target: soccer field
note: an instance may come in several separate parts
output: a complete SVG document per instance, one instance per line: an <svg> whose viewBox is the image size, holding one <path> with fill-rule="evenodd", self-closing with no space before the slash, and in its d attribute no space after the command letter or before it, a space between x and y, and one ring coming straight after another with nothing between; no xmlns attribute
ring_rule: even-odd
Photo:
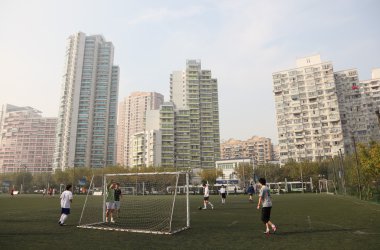
<svg viewBox="0 0 380 250"><path fill-rule="evenodd" d="M60 227L57 223L60 212L59 200L57 196L49 198L38 195L19 195L12 198L8 195L2 194L0 198L0 249L131 249L380 249L380 205L362 201L349 197L320 194L301 194L273 195L273 206L271 219L278 227L278 231L268 237L263 234L264 226L260 220L260 212L256 209L257 201L257 196L253 203L249 203L247 195L227 196L227 204L222 205L218 196L210 196L210 200L215 206L215 210L197 210L202 204L203 198L199 195L190 195L191 213L191 228L174 235L156 235L111 231L106 231L77 228L78 223L84 200L84 196L74 196L72 212L67 221L68 226Z"/></svg>

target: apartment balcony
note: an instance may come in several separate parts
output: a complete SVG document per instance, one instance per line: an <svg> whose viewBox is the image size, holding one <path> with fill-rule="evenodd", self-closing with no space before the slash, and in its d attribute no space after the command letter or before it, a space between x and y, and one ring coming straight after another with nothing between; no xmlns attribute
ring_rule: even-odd
<svg viewBox="0 0 380 250"><path fill-rule="evenodd" d="M340 116L338 115L329 115L329 121L339 121L340 120Z"/></svg>
<svg viewBox="0 0 380 250"><path fill-rule="evenodd" d="M291 107L300 107L301 105L299 101L296 101L291 103Z"/></svg>

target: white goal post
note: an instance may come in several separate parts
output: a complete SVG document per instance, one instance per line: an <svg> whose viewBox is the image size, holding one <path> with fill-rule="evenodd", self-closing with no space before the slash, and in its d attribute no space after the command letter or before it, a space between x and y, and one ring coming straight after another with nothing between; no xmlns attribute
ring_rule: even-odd
<svg viewBox="0 0 380 250"><path fill-rule="evenodd" d="M337 190L336 192L335 182L334 184L333 180L332 180L323 179L319 180L319 189L320 193L325 192L328 194L336 194Z"/></svg>
<svg viewBox="0 0 380 250"><path fill-rule="evenodd" d="M103 175L102 196L92 195L96 185L93 177L90 184L80 218L78 227L84 228L133 232L160 234L173 234L181 231L190 228L189 187L189 172L155 172L153 173L127 173L107 174ZM120 204L119 210L115 209L112 214L114 222L106 221L106 201L111 183L118 183L121 191ZM178 191L180 186L182 191ZM99 175L96 179L100 180Z"/></svg>

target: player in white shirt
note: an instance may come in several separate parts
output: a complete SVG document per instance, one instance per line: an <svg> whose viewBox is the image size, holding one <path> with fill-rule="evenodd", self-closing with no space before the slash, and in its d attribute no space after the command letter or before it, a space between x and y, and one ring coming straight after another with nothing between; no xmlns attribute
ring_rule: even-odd
<svg viewBox="0 0 380 250"><path fill-rule="evenodd" d="M275 233L277 229L275 225L270 220L272 204L270 192L270 190L266 185L266 180L265 178L261 178L260 177L259 182L261 186L259 195L259 199L257 207L257 209L260 209L260 205L262 204L262 212L261 219L264 224L265 224L266 228L265 234L269 235L270 232L269 228L270 226Z"/></svg>
<svg viewBox="0 0 380 250"><path fill-rule="evenodd" d="M222 204L225 204L226 194L226 190L224 186L225 185L222 185L219 191L221 195L222 200Z"/></svg>
<svg viewBox="0 0 380 250"><path fill-rule="evenodd" d="M203 209L207 209L207 204L209 204L210 205L213 210L214 208L214 207L212 203L210 202L209 201L209 188L208 184L203 184L204 192L204 205Z"/></svg>
<svg viewBox="0 0 380 250"><path fill-rule="evenodd" d="M66 189L64 192L63 191L60 197L61 201L61 216L58 223L60 226L64 226L65 225L64 223L70 213L70 206L72 202L73 196L71 191L70 191L72 186L67 184Z"/></svg>

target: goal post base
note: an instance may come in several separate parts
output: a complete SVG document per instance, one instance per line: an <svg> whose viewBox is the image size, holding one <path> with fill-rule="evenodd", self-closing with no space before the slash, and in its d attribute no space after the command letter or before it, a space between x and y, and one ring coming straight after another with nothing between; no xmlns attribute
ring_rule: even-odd
<svg viewBox="0 0 380 250"><path fill-rule="evenodd" d="M190 229L190 227L187 227L181 228L171 232L159 231L144 230L132 229L119 228L99 226L93 225L80 225L82 226L77 226L78 228L91 229L101 230L108 231L114 231L129 232L138 233L155 234L172 235L188 229Z"/></svg>

